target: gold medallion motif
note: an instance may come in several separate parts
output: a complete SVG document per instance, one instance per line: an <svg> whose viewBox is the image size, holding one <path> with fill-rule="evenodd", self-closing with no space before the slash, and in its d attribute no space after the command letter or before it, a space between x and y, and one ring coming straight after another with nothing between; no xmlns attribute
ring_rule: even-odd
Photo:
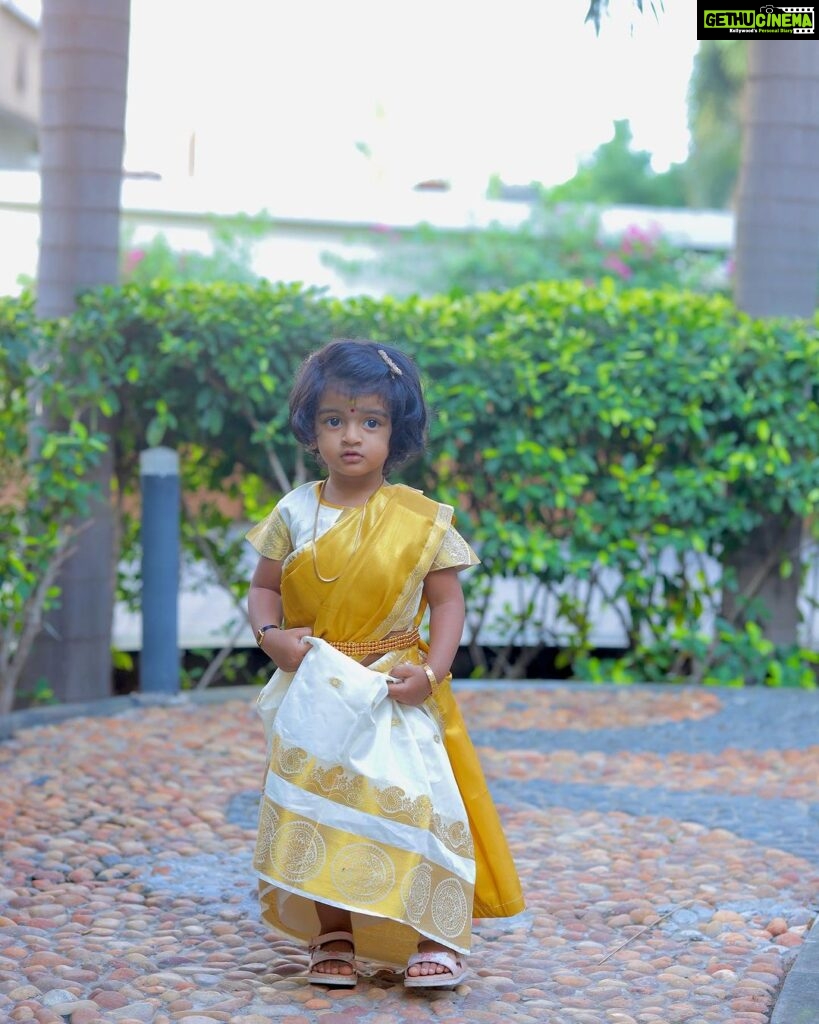
<svg viewBox="0 0 819 1024"><path fill-rule="evenodd" d="M454 938L462 933L467 924L468 904L462 885L453 877L442 881L436 886L432 900L432 916L435 924L443 936Z"/></svg>
<svg viewBox="0 0 819 1024"><path fill-rule="evenodd" d="M266 863L272 849L276 829L278 825L279 816L273 804L268 798L264 797L261 809L256 847L254 857L254 866L261 867Z"/></svg>
<svg viewBox="0 0 819 1024"><path fill-rule="evenodd" d="M315 876L322 870L326 857L326 848L316 826L308 821L297 820L284 825L274 833L271 854L275 870L286 880L293 883L302 882Z"/></svg>
<svg viewBox="0 0 819 1024"><path fill-rule="evenodd" d="M432 870L430 865L421 863L407 873L402 882L401 889L401 898L409 920L412 924L417 926L421 921L426 911L430 897L432 885Z"/></svg>
<svg viewBox="0 0 819 1024"><path fill-rule="evenodd" d="M339 851L332 861L331 872L334 885L344 897L366 904L374 903L384 898L395 885L395 871L393 863L387 854L374 844L362 842L348 845Z"/></svg>

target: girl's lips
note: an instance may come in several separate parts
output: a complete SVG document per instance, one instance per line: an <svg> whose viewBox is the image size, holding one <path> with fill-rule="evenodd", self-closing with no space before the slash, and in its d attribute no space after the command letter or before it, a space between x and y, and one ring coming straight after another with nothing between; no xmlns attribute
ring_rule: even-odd
<svg viewBox="0 0 819 1024"><path fill-rule="evenodd" d="M344 461L359 461L364 457L358 453L346 453L341 456Z"/></svg>

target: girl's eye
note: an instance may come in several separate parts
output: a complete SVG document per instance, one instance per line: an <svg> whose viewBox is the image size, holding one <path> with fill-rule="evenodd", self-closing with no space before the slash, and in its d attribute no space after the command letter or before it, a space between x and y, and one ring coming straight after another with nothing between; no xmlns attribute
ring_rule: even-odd
<svg viewBox="0 0 819 1024"><path fill-rule="evenodd" d="M374 429L380 426L380 422L377 418L370 417L365 421L365 425L370 429Z"/></svg>
<svg viewBox="0 0 819 1024"><path fill-rule="evenodd" d="M328 416L325 422L327 426L332 427L336 427L340 425L341 421L340 417L336 416Z"/></svg>

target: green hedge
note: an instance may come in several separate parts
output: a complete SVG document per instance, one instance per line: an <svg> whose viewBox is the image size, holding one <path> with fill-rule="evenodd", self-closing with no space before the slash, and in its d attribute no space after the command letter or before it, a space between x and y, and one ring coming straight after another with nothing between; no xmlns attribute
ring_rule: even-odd
<svg viewBox="0 0 819 1024"><path fill-rule="evenodd" d="M524 597L522 607L504 609L497 627L508 641L482 669L491 674L520 674L539 646L560 646L576 677L813 685L816 655L806 650L774 648L764 637L765 610L749 596L735 622L722 618L722 587L734 585L729 572L720 583L706 577L706 558L719 560L744 547L753 529L773 514L814 522L819 496L819 341L812 326L789 321L759 322L742 316L726 298L673 291L627 291L563 282L532 285L506 292L430 298L334 300L296 286L132 286L87 296L58 333L66 371L99 390L101 411L112 418L120 496L136 492L139 449L161 442L181 448L187 505L185 543L237 597L237 618L247 582L236 570L243 543L236 519L257 519L285 489L316 474L287 433L287 395L294 371L304 355L334 336L393 341L416 357L434 412L428 458L406 470L403 479L457 505L462 529L480 549L486 572L473 575L469 592L473 622L488 614L486 584L491 577L515 578ZM592 622L603 606L616 609L628 638L628 651L614 662L592 658ZM799 552L783 552L774 572L799 572ZM124 512L126 556L134 554L136 522ZM20 336L28 339L32 328L21 321Z"/></svg>
<svg viewBox="0 0 819 1024"><path fill-rule="evenodd" d="M105 448L104 437L92 428L100 396L99 386L82 384L68 388L58 346L47 329L37 325L30 300L0 301L0 567L0 715L11 710L24 661L41 627L41 614L58 599L56 575L69 553L93 493L91 474ZM47 409L56 425L47 426L40 414Z"/></svg>

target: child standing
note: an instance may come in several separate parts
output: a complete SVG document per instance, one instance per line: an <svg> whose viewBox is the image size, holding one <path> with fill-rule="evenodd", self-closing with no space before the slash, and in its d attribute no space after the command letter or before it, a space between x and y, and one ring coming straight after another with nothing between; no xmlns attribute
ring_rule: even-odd
<svg viewBox="0 0 819 1024"><path fill-rule="evenodd" d="M463 979L473 917L506 917L524 909L519 882L491 797L450 687L450 668L461 638L466 610L457 572L479 561L452 525L452 510L411 488L387 483L387 473L424 450L427 412L417 369L408 357L393 347L348 340L331 342L303 363L290 397L290 423L296 438L326 466L327 478L295 488L247 536L260 555L250 586L249 615L259 645L279 667L257 701L268 741L268 763L254 863L259 879L262 918L275 929L309 940L311 983L354 986L357 956L404 967L406 987L452 988ZM429 646L419 637L418 626L429 608Z"/></svg>

